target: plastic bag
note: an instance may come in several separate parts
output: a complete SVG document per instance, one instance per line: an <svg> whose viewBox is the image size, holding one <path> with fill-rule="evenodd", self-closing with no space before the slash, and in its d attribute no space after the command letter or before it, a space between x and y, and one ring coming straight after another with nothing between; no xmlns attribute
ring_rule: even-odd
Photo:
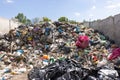
<svg viewBox="0 0 120 80"><path fill-rule="evenodd" d="M29 72L28 77L29 80L34 80L32 79L38 80L36 79L41 80L80 80L81 79L83 75L82 72L81 65L71 60L67 59L63 60L62 62L62 60L58 60L52 64L49 65L43 68L34 68Z"/></svg>
<svg viewBox="0 0 120 80"><path fill-rule="evenodd" d="M109 55L108 59L111 60L115 59L120 56L120 48L117 48L112 51L112 54Z"/></svg>
<svg viewBox="0 0 120 80"><path fill-rule="evenodd" d="M89 44L89 40L88 36L79 36L77 41L76 42L76 46L79 48L86 48Z"/></svg>

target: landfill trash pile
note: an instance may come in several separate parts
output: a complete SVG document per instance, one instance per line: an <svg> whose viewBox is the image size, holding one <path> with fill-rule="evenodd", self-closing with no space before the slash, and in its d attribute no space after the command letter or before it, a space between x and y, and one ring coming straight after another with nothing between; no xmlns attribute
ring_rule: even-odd
<svg viewBox="0 0 120 80"><path fill-rule="evenodd" d="M91 28L86 27L81 24L74 24L57 22L49 23L50 22L46 22L42 24L32 25L26 26L22 25L17 28L10 30L9 33L3 34L5 35L0 35L0 80L9 80L13 77L17 75L20 75L26 72L29 72L28 75L29 80L33 80L31 79L36 78L35 80L48 80L47 77L51 80L63 80L61 79L66 77L64 76L71 76L69 78L73 77L73 80L80 80L77 78L85 79L89 78L88 76L90 76L96 78L96 79L100 77L101 76L95 75L89 75L89 72L94 69L91 68L98 69L98 68L100 69L96 71L96 74L99 74L100 71L108 75L110 75L105 72L109 72L109 70L113 70L113 73L110 74L115 74L114 78L118 78L120 73L119 68L120 58L119 60L120 52L120 48L111 40L106 36L105 36L101 33ZM56 69L62 74L56 77L54 76L58 74L58 72L57 74ZM103 78L107 76L103 76L100 72L100 74ZM52 75L49 71L53 70ZM75 72L76 76L72 74ZM83 75L84 72L87 75ZM109 80L110 80L110 77L108 76ZM46 72L41 72L41 71L45 71ZM81 76L78 74L82 74L82 75ZM44 76L44 75L48 75L49 76ZM69 69L73 69L72 71ZM104 67L107 66L107 68ZM31 72L34 71L33 73ZM68 80L67 78L65 79Z"/></svg>

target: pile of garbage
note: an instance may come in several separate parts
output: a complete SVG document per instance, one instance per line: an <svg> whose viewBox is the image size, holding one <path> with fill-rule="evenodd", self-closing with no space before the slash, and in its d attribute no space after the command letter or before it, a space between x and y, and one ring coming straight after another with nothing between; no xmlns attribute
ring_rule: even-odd
<svg viewBox="0 0 120 80"><path fill-rule="evenodd" d="M22 25L17 28L10 30L9 33L3 34L5 35L0 35L0 80L8 80L16 75L23 74L21 73L29 72L29 77L28 75L29 80L31 80L35 77L35 80L62 80L62 77L63 79L65 75L70 75L72 76L67 78L75 77L72 79L75 80L79 80L78 78L82 79L83 78L87 79L83 73L85 73L89 74L90 70L93 70L88 68L90 67L90 66L96 69L97 67L101 68L105 66L111 67L109 66L111 65L107 65L113 63L115 70L115 74L116 74L115 78L118 78L119 70L119 64L120 58L119 60L120 52L120 48L111 40L106 36L98 31L88 27L86 27L81 24L74 24L57 22L49 23L51 22L46 22L42 24L30 25L28 26ZM57 68L61 75L55 77L54 75L56 75L59 73L55 72L54 72ZM98 75L96 76L94 75L95 78L99 78ZM72 75L74 73L79 76ZM62 70L63 67L66 70ZM97 73L101 70L99 69L97 72ZM49 76L44 76L44 75L48 75ZM73 69L72 71L69 69ZM81 76L78 74L82 74ZM75 62L72 61L74 60ZM86 75L89 76L91 75Z"/></svg>

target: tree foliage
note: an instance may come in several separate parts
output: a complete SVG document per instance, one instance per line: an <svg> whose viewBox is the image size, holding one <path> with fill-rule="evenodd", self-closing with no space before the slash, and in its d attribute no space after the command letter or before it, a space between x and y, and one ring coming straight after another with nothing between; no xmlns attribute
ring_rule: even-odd
<svg viewBox="0 0 120 80"><path fill-rule="evenodd" d="M68 18L66 17L61 17L57 20L60 22L68 22Z"/></svg>
<svg viewBox="0 0 120 80"><path fill-rule="evenodd" d="M17 21L24 24L30 24L31 22L31 20L30 19L26 19L28 18L22 13L18 13L18 15L14 18L19 20Z"/></svg>
<svg viewBox="0 0 120 80"><path fill-rule="evenodd" d="M46 22L48 22L52 20L47 17L43 17L43 21Z"/></svg>
<svg viewBox="0 0 120 80"><path fill-rule="evenodd" d="M79 23L74 20L69 20L69 23L74 24L76 24Z"/></svg>
<svg viewBox="0 0 120 80"><path fill-rule="evenodd" d="M30 19L27 19L26 22L26 24L31 24L32 23Z"/></svg>
<svg viewBox="0 0 120 80"><path fill-rule="evenodd" d="M38 17L34 17L36 18L32 19L32 23L35 24L39 24L40 20L40 18Z"/></svg>

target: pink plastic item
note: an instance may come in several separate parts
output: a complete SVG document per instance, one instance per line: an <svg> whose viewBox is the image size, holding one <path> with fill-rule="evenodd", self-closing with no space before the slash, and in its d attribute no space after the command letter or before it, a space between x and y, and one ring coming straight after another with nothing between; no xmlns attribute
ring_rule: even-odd
<svg viewBox="0 0 120 80"><path fill-rule="evenodd" d="M111 60L115 59L120 56L120 48L117 48L112 50L112 54L107 58L110 60Z"/></svg>
<svg viewBox="0 0 120 80"><path fill-rule="evenodd" d="M82 49L86 48L89 44L89 40L88 36L79 36L76 42L76 46L79 48L84 48Z"/></svg>

